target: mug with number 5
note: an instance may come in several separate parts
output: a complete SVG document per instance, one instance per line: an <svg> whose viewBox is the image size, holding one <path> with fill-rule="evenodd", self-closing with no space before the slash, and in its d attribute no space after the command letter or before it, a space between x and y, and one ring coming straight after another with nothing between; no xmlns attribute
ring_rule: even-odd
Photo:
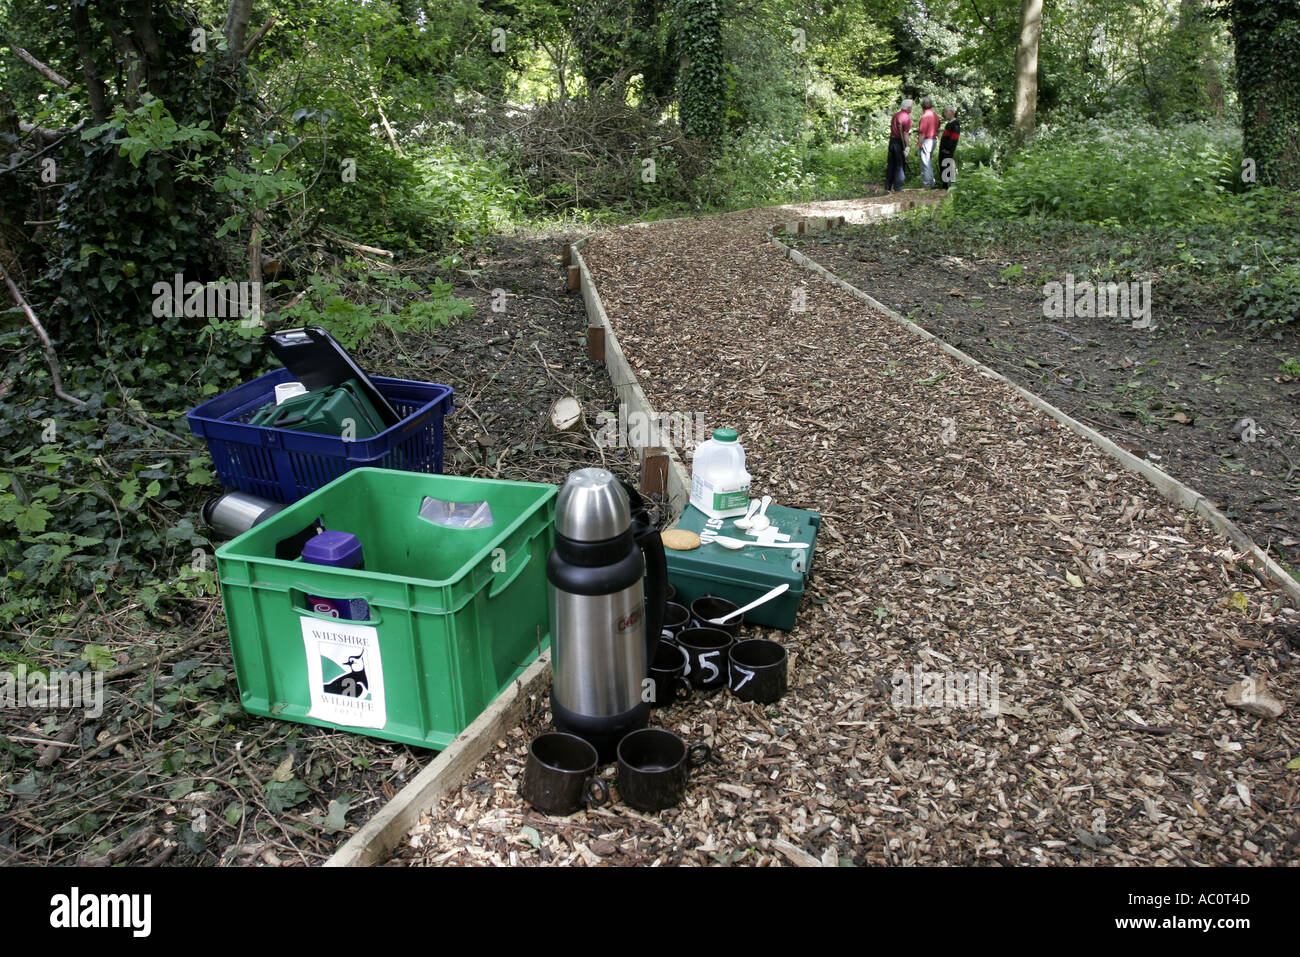
<svg viewBox="0 0 1300 957"><path fill-rule="evenodd" d="M772 703L780 699L787 690L787 652L780 643L764 639L748 639L732 645L729 650L730 690L738 699L763 703Z"/></svg>
<svg viewBox="0 0 1300 957"><path fill-rule="evenodd" d="M728 651L735 639L727 632L713 628L688 628L678 634L678 644L687 652L689 659L689 679L696 689L705 691L721 688L728 684Z"/></svg>

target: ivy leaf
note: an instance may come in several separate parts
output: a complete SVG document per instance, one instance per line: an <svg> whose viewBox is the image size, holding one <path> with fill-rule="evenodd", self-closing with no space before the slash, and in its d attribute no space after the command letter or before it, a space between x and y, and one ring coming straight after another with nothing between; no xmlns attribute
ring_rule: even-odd
<svg viewBox="0 0 1300 957"><path fill-rule="evenodd" d="M83 647L80 658L87 661L92 669L96 671L109 671L116 662L111 651L100 645L89 644Z"/></svg>
<svg viewBox="0 0 1300 957"><path fill-rule="evenodd" d="M283 782L277 781L269 782L264 788L264 792L268 809L273 813L278 813L301 804L310 795L310 790L306 784L297 780Z"/></svg>
<svg viewBox="0 0 1300 957"><path fill-rule="evenodd" d="M352 807L350 802L335 800L330 800L328 810L322 825L325 830L333 832L344 830L346 826L346 816Z"/></svg>
<svg viewBox="0 0 1300 957"><path fill-rule="evenodd" d="M19 533L39 533L45 530L46 524L53 515L40 502L33 502L25 509L17 514L15 523Z"/></svg>

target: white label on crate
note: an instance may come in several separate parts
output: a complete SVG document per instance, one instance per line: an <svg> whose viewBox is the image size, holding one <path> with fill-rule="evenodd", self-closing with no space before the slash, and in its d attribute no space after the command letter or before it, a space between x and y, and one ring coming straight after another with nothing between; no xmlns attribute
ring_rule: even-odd
<svg viewBox="0 0 1300 957"><path fill-rule="evenodd" d="M387 722L382 665L377 627L340 620L326 622L304 616L301 621L304 638L311 705L308 715L319 720L352 727L383 728Z"/></svg>

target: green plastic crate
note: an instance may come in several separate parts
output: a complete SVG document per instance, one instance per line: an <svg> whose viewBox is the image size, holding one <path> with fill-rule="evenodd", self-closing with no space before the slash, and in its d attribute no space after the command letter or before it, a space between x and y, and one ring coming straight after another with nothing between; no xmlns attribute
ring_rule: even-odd
<svg viewBox="0 0 1300 957"><path fill-rule="evenodd" d="M767 516L780 532L791 535L790 542L806 542L809 546L805 555L801 550L762 548L727 549L713 541L690 551L666 550L669 578L677 591L676 603L687 606L698 597L711 594L744 606L783 582L789 583L790 589L777 598L745 614L745 623L789 630L793 628L806 581L812 567L821 517L818 512L773 506L767 510ZM752 539L744 531L735 527L735 518L713 520L688 504L675 526L699 533L709 531L743 540Z"/></svg>
<svg viewBox="0 0 1300 957"><path fill-rule="evenodd" d="M555 486L365 468L349 472L216 550L217 566L242 704L252 714L347 730L422 747L443 749L550 644L546 564L553 542ZM363 543L364 569L335 568L276 558L277 544L307 529L319 518L326 529L355 533ZM425 496L452 502L489 502L494 523L481 529L436 526L418 515ZM306 595L364 599L372 617L360 623L333 618L307 610Z"/></svg>

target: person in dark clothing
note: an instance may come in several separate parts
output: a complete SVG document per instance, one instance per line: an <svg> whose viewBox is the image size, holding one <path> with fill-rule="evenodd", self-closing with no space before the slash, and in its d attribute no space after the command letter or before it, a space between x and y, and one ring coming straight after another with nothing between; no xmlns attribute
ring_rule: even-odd
<svg viewBox="0 0 1300 957"><path fill-rule="evenodd" d="M944 117L947 122L941 137L939 147L939 161L938 165L940 185L944 190L948 189L951 182L955 181L956 171L954 156L960 133L960 124L955 118L955 110L951 107L946 107L944 111Z"/></svg>
<svg viewBox="0 0 1300 957"><path fill-rule="evenodd" d="M890 135L886 174L886 187L891 191L902 191L907 169L907 155L912 121L910 111L914 101L910 99L904 99L901 104L901 109L891 118Z"/></svg>

